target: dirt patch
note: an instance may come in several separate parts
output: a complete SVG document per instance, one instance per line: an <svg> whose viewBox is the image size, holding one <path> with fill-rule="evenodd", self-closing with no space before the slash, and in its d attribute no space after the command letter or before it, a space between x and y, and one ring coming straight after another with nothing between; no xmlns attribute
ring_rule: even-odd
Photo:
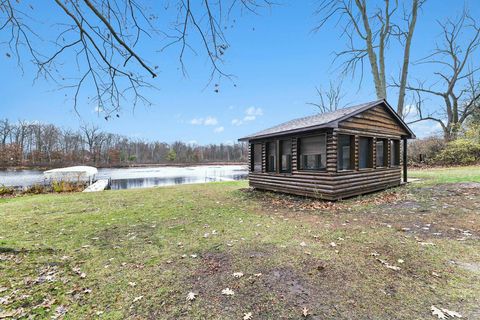
<svg viewBox="0 0 480 320"><path fill-rule="evenodd" d="M347 201L328 201L298 196L272 192L250 188L240 189L246 197L255 199L264 208L276 210L283 209L287 209L291 211L335 211L348 210L353 206L357 206L389 204L395 203L407 199L407 194L402 189L388 190L378 193L368 195L361 197L353 198Z"/></svg>
<svg viewBox="0 0 480 320"><path fill-rule="evenodd" d="M229 254L223 252L209 253L202 254L201 260L202 260L201 266L196 270L195 275L196 277L203 276L210 276L219 273L225 273L229 268L231 259Z"/></svg>
<svg viewBox="0 0 480 320"><path fill-rule="evenodd" d="M153 243L154 239L154 235L156 232L156 225L142 223L137 225L119 226L114 226L103 229L95 233L89 235L86 241L89 245L98 246L102 248L116 248L125 243L138 243L141 245L147 243Z"/></svg>
<svg viewBox="0 0 480 320"><path fill-rule="evenodd" d="M455 261L457 262L453 262L454 265L456 265L461 268L468 271L480 274L480 264L478 263L474 263Z"/></svg>

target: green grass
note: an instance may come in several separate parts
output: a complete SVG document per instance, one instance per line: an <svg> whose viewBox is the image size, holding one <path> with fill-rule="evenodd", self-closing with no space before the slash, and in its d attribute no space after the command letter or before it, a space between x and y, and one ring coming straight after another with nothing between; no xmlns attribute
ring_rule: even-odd
<svg viewBox="0 0 480 320"><path fill-rule="evenodd" d="M228 182L149 189L92 193L36 195L0 200L0 316L49 318L65 311L65 319L242 319L245 312L252 312L254 319L302 319L302 308L308 308L312 319L430 319L430 305L456 310L473 319L479 315L480 275L475 270L480 264L480 206L480 193L475 190L439 187L416 184L346 201L322 209L322 202L246 190L247 182ZM455 169L464 173L462 181L477 181L479 169ZM231 297L222 296L221 291L228 287L236 293ZM400 267L398 271L388 269L379 259ZM195 301L185 301L189 291L198 294ZM444 181L440 174L432 173L437 182ZM245 275L238 279L233 277L235 271ZM441 173L452 180L452 174ZM473 236L463 235L467 229Z"/></svg>
<svg viewBox="0 0 480 320"><path fill-rule="evenodd" d="M480 166L468 166L466 167L454 167L444 168L422 169L413 169L409 170L409 177L414 178L425 179L435 183L446 183L469 182L480 182Z"/></svg>

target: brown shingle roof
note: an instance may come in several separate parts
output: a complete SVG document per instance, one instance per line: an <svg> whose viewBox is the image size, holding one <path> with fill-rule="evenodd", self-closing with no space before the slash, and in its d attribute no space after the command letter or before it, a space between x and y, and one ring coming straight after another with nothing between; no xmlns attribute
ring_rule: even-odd
<svg viewBox="0 0 480 320"><path fill-rule="evenodd" d="M382 99L341 109L331 112L309 116L292 120L239 139L241 141L246 141L254 139L264 138L289 133L302 132L322 128L337 127L338 122L383 103L391 110L396 117L406 128L411 133L411 137L415 137L413 133L389 105L386 101Z"/></svg>

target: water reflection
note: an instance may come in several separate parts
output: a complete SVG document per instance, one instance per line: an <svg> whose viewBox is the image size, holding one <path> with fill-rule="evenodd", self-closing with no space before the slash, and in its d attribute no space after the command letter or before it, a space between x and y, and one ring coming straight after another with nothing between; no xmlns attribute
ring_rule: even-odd
<svg viewBox="0 0 480 320"><path fill-rule="evenodd" d="M110 178L112 181L112 189L118 190L123 189L142 188L183 184L202 183L218 181L229 181L246 179L248 174L246 166L234 165L227 165L223 166L203 166L181 167L156 167L134 168L100 169L97 178L101 179ZM35 170L6 170L0 172L0 185L15 186L28 186L43 182L43 172Z"/></svg>
<svg viewBox="0 0 480 320"><path fill-rule="evenodd" d="M129 189L144 188L160 186L167 186L172 185L187 184L204 183L218 181L223 181L242 180L247 178L247 174L236 174L232 175L213 178L211 177L202 178L194 176L183 176L163 178L159 177L148 178L138 178L118 179L112 180L111 185L111 189L116 190Z"/></svg>

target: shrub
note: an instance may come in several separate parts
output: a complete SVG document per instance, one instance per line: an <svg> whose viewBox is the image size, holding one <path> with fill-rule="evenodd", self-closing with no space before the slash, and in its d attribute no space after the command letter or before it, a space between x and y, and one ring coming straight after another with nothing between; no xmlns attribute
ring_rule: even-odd
<svg viewBox="0 0 480 320"><path fill-rule="evenodd" d="M476 141L467 139L458 139L448 143L444 149L440 151L438 155L435 157L435 161L442 164L447 165L465 165L478 163L480 160L480 143Z"/></svg>
<svg viewBox="0 0 480 320"><path fill-rule="evenodd" d="M26 188L27 189L23 192L26 194L40 194L48 192L48 187L44 185L39 184L35 184Z"/></svg>
<svg viewBox="0 0 480 320"><path fill-rule="evenodd" d="M413 164L434 164L435 159L438 154L446 147L446 144L442 138L438 137L429 137L422 139L417 139L409 142L408 147L408 163Z"/></svg>
<svg viewBox="0 0 480 320"><path fill-rule="evenodd" d="M15 189L13 187L9 187L2 185L0 185L0 196L14 195L13 194L15 193Z"/></svg>
<svg viewBox="0 0 480 320"><path fill-rule="evenodd" d="M52 187L53 191L57 193L68 192L76 192L83 191L85 187L85 183L80 182L60 181L53 181L52 183Z"/></svg>

